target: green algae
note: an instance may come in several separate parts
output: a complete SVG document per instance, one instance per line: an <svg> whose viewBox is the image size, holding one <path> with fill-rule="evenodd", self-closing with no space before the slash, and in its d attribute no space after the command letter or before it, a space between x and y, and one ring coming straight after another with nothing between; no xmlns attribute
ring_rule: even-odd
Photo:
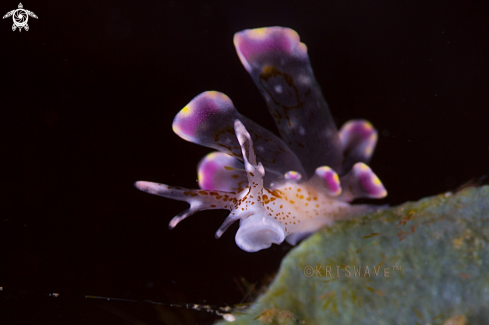
<svg viewBox="0 0 489 325"><path fill-rule="evenodd" d="M266 293L247 310L236 316L235 324L443 324L449 319L465 319L470 324L486 324L489 320L489 186L466 189L456 194L447 193L376 212L350 221L336 223L333 227L325 228L293 249L283 261L278 274Z"/></svg>

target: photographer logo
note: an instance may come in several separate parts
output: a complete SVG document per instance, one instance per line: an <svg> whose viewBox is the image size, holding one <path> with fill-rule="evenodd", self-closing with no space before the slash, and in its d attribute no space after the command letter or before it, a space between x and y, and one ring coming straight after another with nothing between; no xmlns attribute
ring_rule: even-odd
<svg viewBox="0 0 489 325"><path fill-rule="evenodd" d="M3 19L7 18L11 16L12 16L13 20L12 30L15 31L18 27L18 29L20 33L23 27L27 32L29 29L29 27L27 23L28 21L29 16L37 19L39 17L36 15L31 11L23 9L23 7L22 3L19 3L18 8L8 12L8 13L3 16Z"/></svg>

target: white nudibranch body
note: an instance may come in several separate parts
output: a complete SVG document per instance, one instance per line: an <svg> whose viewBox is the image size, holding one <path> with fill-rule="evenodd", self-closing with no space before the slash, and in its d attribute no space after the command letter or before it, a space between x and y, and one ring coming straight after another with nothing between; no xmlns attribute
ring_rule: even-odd
<svg viewBox="0 0 489 325"><path fill-rule="evenodd" d="M234 43L241 61L266 99L269 110L274 118L280 133L281 139L240 114L226 95L213 91L204 92L195 98L176 115L172 129L185 140L220 150L209 154L198 164L199 189L188 189L145 181L137 181L134 186L145 192L190 203L190 208L174 217L170 222L170 228L175 227L179 222L198 211L210 209L227 209L231 212L216 233L216 238L220 237L231 224L239 219L241 224L235 238L238 246L245 251L254 252L286 241L293 245L317 230L338 220L346 219L369 209L365 206L348 204L356 198L384 198L387 193L381 182L366 164L372 155L377 139L377 132L368 121L354 120L346 123L338 132L316 82L309 63L306 46L299 41L299 36L291 29L278 27L242 31L235 35ZM254 142L258 150L255 154Z"/></svg>
<svg viewBox="0 0 489 325"><path fill-rule="evenodd" d="M241 147L248 184L240 191L236 193L228 193L217 191L202 191L188 190L155 183L139 181L135 184L138 189L154 194L186 201L192 205L188 212L174 218L169 225L173 227L196 210L219 208L229 209L231 213L215 235L219 238L229 225L240 218L240 227L236 235L236 242L240 248L249 252L253 252L270 247L272 243L279 244L285 240L294 245L299 240L320 228L333 222L348 214L349 204L333 198L320 189L315 188L314 184L319 185L318 179L312 177L311 182L299 183L293 179L286 179L278 184L272 184L270 189L263 186L265 171L261 163L256 161L253 145L250 135L240 121L236 119L235 124L236 136ZM326 191L329 184L323 184ZM288 172L292 174L299 175L295 172Z"/></svg>
<svg viewBox="0 0 489 325"><path fill-rule="evenodd" d="M241 219L240 227L236 235L236 242L241 249L248 251L256 251L270 247L272 243L280 244L284 239L294 246L298 241L326 225L331 225L334 220L338 220L348 215L348 203L334 199L317 190L307 183L297 184L290 181L271 189L262 187L258 192L256 199L250 195L245 194L242 201L237 210L247 211L250 206L256 206L252 215L245 219Z"/></svg>

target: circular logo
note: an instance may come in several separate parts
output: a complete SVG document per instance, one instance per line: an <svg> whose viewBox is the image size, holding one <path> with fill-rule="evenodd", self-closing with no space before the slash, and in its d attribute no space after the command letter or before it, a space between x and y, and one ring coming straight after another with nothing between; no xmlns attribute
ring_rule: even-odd
<svg viewBox="0 0 489 325"><path fill-rule="evenodd" d="M28 16L26 11L23 9L16 9L13 15L13 20L16 26L18 27L22 27L26 25L28 20Z"/></svg>

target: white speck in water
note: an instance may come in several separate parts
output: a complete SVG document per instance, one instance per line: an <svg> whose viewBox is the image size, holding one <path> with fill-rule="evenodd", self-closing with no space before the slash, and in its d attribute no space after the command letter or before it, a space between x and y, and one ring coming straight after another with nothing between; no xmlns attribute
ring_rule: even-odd
<svg viewBox="0 0 489 325"><path fill-rule="evenodd" d="M276 85L274 88L274 90L278 93L282 93L283 90L281 85Z"/></svg>
<svg viewBox="0 0 489 325"><path fill-rule="evenodd" d="M229 314L224 314L222 315L224 320L228 321L229 322L234 322L236 319L236 317L232 314L227 313Z"/></svg>

